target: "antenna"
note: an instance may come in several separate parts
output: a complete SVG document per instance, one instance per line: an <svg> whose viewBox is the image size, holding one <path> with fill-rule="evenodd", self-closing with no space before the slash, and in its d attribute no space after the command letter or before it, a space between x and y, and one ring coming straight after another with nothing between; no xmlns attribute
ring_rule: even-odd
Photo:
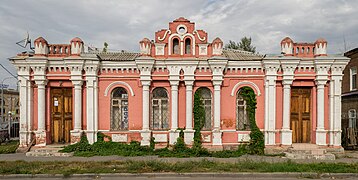
<svg viewBox="0 0 358 180"><path fill-rule="evenodd" d="M33 50L34 49L31 45L31 39L29 37L29 33L27 32L24 39L18 42L16 42L16 44L23 48L26 48L29 43L30 45L30 49Z"/></svg>

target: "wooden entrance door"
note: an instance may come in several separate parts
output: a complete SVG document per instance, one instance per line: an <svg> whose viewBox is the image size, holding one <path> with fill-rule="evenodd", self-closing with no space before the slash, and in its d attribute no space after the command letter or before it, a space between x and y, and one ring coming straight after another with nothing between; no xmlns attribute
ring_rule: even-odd
<svg viewBox="0 0 358 180"><path fill-rule="evenodd" d="M70 141L70 131L72 128L72 88L53 88L55 89L51 89L51 102L52 106L51 107L52 111L51 115L52 115L51 121L52 141L54 143L69 143Z"/></svg>
<svg viewBox="0 0 358 180"><path fill-rule="evenodd" d="M310 113L311 105L311 89L309 88L292 88L291 95L291 114L290 119L291 119L292 141L294 143L308 143L310 142L311 130L311 111Z"/></svg>

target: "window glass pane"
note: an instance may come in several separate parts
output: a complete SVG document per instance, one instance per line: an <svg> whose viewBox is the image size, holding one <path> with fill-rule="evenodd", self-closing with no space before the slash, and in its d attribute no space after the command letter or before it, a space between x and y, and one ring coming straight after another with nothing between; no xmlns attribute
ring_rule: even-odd
<svg viewBox="0 0 358 180"><path fill-rule="evenodd" d="M246 102L242 96L241 97L240 90L237 95L237 129L240 130L250 130L250 125L246 108Z"/></svg>
<svg viewBox="0 0 358 180"><path fill-rule="evenodd" d="M151 128L154 130L158 130L169 129L169 119L168 114L169 116L168 107L168 95L166 90L164 89L166 88L157 88L153 90L152 95L152 107L151 124Z"/></svg>
<svg viewBox="0 0 358 180"><path fill-rule="evenodd" d="M115 98L128 98L128 95L125 89L120 87L116 88L112 91L112 97Z"/></svg>
<svg viewBox="0 0 358 180"><path fill-rule="evenodd" d="M190 49L191 51L191 42L189 41L191 41L189 38L185 40L185 54L190 54L191 53Z"/></svg>
<svg viewBox="0 0 358 180"><path fill-rule="evenodd" d="M352 89L356 89L357 85L356 86L357 79L357 75L355 74L356 75L352 75Z"/></svg>
<svg viewBox="0 0 358 180"><path fill-rule="evenodd" d="M203 130L210 130L212 127L212 104L211 95L211 91L207 88L202 87L197 90L196 93L200 93L200 95L205 112L205 118L204 123Z"/></svg>
<svg viewBox="0 0 358 180"><path fill-rule="evenodd" d="M354 109L352 109L348 111L349 123L349 127L352 128L356 128L356 110Z"/></svg>
<svg viewBox="0 0 358 180"><path fill-rule="evenodd" d="M173 41L173 54L180 54L179 44L179 40L175 38Z"/></svg>
<svg viewBox="0 0 358 180"><path fill-rule="evenodd" d="M111 119L111 125L110 129L114 131L124 130L128 130L128 118L129 120L128 111L128 96L127 92L124 88L118 87L119 88L115 88L112 92L112 107L111 114L112 112Z"/></svg>

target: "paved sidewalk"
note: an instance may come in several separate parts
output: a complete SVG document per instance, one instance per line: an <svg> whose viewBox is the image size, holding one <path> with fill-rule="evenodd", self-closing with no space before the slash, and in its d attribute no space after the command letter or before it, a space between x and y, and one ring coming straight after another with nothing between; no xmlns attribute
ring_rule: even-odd
<svg viewBox="0 0 358 180"><path fill-rule="evenodd" d="M211 161L233 163L243 161L266 162L274 163L279 162L283 162L290 161L300 163L313 163L317 162L338 163L338 162L343 163L358 163L358 151L346 151L346 153L339 155L337 159L333 161L331 160L290 160L285 157L276 156L278 157L264 156L246 155L236 158L220 158L206 157L184 158L162 158L155 156L142 156L132 157L110 156L105 156L83 157L28 157L24 154L20 153L14 154L0 154L0 161L30 161L28 162L35 161L151 161L156 160L166 162L175 162L196 161L207 160Z"/></svg>

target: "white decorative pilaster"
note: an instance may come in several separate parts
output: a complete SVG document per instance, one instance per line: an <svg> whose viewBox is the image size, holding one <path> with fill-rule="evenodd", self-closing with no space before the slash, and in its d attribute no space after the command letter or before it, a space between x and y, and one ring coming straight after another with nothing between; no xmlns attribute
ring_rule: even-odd
<svg viewBox="0 0 358 180"><path fill-rule="evenodd" d="M290 104L291 96L291 86L293 82L294 78L294 73L299 61L294 58L290 58L290 59L281 60L281 65L283 72L283 78L282 82L283 86L283 105L282 103L283 109L283 120L281 132L281 144L284 145L291 145L292 143L292 131L290 128L290 112L291 102Z"/></svg>
<svg viewBox="0 0 358 180"><path fill-rule="evenodd" d="M90 144L92 144L97 141L98 121L98 94L97 96L98 90L97 91L98 85L98 71L99 61L87 61L84 67L86 75L86 107L87 131L86 129L87 138Z"/></svg>
<svg viewBox="0 0 358 180"><path fill-rule="evenodd" d="M276 144L275 140L276 130L276 87L277 72L280 66L279 61L275 59L270 59L268 58L263 60L263 64L265 69L266 78L265 76L265 131L265 145L274 145Z"/></svg>
<svg viewBox="0 0 358 180"><path fill-rule="evenodd" d="M149 89L151 82L151 73L154 62L154 59L150 57L144 56L141 57L136 59L136 64L138 68L140 71L140 80L142 85L143 91L142 96L143 94L142 105L142 130L140 131L141 135L142 138L141 143L142 146L146 146L150 145L151 133L149 126L150 121L149 120L150 113L149 106L150 106L149 99Z"/></svg>
<svg viewBox="0 0 358 180"><path fill-rule="evenodd" d="M342 73L345 67L349 60L350 59L346 58L344 59L339 59L334 62L331 67L331 73L330 90L329 94L330 106L330 111L329 126L330 124L329 135L330 139L329 140L329 145L334 146L341 146L341 131L342 133L341 126L341 94L342 78L343 74Z"/></svg>
<svg viewBox="0 0 358 180"><path fill-rule="evenodd" d="M194 134L193 125L193 84L195 80L195 76L194 74L197 67L197 62L194 62L196 63L185 65L187 66L183 67L184 75L184 80L186 88L186 124L184 132L184 140L185 144L190 145L193 143Z"/></svg>
<svg viewBox="0 0 358 180"><path fill-rule="evenodd" d="M75 103L74 110L74 126L73 130L70 131L71 135L71 144L76 143L80 141L82 132L82 88L83 80L82 76L83 64L84 61L81 59L73 59L73 57L71 57L65 59L65 64L69 67L71 74L71 80L74 87L74 105Z"/></svg>
<svg viewBox="0 0 358 180"><path fill-rule="evenodd" d="M177 139L179 136L179 132L177 131L178 125L178 87L180 78L179 77L181 67L177 65L167 65L167 69L169 70L169 79L171 87L171 128L169 132L169 143L170 145L174 145L176 143Z"/></svg>
<svg viewBox="0 0 358 180"><path fill-rule="evenodd" d="M317 111L317 115L316 140L316 144L319 145L327 145L326 139L327 131L324 126L325 114L325 96L324 89L326 84L328 80L328 72L333 61L334 60L320 58L316 58L315 60L316 80L315 80L317 88L317 105L316 103Z"/></svg>
<svg viewBox="0 0 358 180"><path fill-rule="evenodd" d="M36 136L36 146L46 146L46 97L45 88L47 83L46 74L46 70L47 60L39 60L36 65L34 64L31 68L33 69L34 73L34 79L37 86L37 106L38 104L37 111L37 123L38 121L37 127L37 131L35 132Z"/></svg>
<svg viewBox="0 0 358 180"><path fill-rule="evenodd" d="M210 59L209 62L213 77L212 80L214 88L214 126L212 132L213 138L212 145L222 145L222 133L220 129L221 115L220 116L221 110L221 86L223 79L223 71L227 65L228 61L224 59L220 59L216 58L218 59Z"/></svg>
<svg viewBox="0 0 358 180"><path fill-rule="evenodd" d="M21 67L17 67L18 78L20 86L19 91L19 98L20 114L20 118L19 143L19 147L27 147L30 143L32 139L31 128L29 121L31 119L32 113L29 117L29 112L28 107L29 109L28 102L29 98L28 93L29 93L28 88L31 88L31 84L29 78L30 72L30 68L27 66L19 66Z"/></svg>
<svg viewBox="0 0 358 180"><path fill-rule="evenodd" d="M33 59L32 62L31 67L34 73L33 75L35 83L36 83L37 87L37 109L38 113L37 120L38 124L37 125L37 131L35 132L36 140L36 146L45 146L46 144L46 128L45 123L46 117L45 119L46 111L46 103L45 99L46 97L45 88L47 83L46 76L47 60L44 58L40 58L38 59ZM31 104L32 107L35 104Z"/></svg>

